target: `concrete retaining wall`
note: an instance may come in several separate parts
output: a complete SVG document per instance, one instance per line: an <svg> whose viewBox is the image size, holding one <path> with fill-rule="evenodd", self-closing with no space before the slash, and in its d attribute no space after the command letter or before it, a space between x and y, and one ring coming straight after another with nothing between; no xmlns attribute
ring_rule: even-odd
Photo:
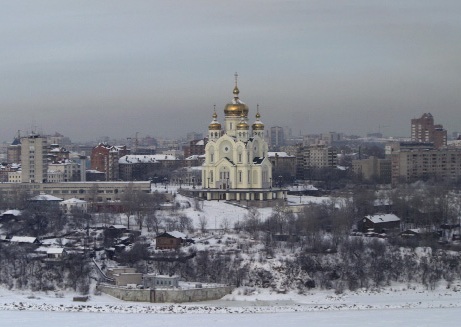
<svg viewBox="0 0 461 327"><path fill-rule="evenodd" d="M161 303L172 303L193 302L219 299L232 292L233 288L229 286L209 287L205 288L183 289L130 289L104 285L98 285L97 289L100 291L122 300L129 301Z"/></svg>
<svg viewBox="0 0 461 327"><path fill-rule="evenodd" d="M184 289L177 289L171 290L159 289L151 290L152 293L151 302L156 303L164 303L166 302L171 303L194 302L201 301L214 300L219 299L228 294L232 293L232 287L224 286L220 287L206 288Z"/></svg>
<svg viewBox="0 0 461 327"><path fill-rule="evenodd" d="M147 289L142 290L140 289L133 289L121 288L112 286L104 285L97 285L97 289L102 292L110 295L114 297L125 301L146 302L150 302L151 294L150 296L151 290Z"/></svg>

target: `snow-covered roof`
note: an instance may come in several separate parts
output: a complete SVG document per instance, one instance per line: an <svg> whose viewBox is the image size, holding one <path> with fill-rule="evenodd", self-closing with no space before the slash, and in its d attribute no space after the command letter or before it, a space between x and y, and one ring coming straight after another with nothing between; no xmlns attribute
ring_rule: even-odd
<svg viewBox="0 0 461 327"><path fill-rule="evenodd" d="M192 155L188 157L184 160L197 160L203 158L201 159L205 158L205 155Z"/></svg>
<svg viewBox="0 0 461 327"><path fill-rule="evenodd" d="M64 248L52 247L51 247L47 249L46 253L49 254L62 254L64 252Z"/></svg>
<svg viewBox="0 0 461 327"><path fill-rule="evenodd" d="M166 232L166 234L168 234L176 238L186 239L187 236L183 233L178 231L172 231L170 232Z"/></svg>
<svg viewBox="0 0 461 327"><path fill-rule="evenodd" d="M288 188L289 191L318 191L318 188L314 187L315 186L309 184L309 185L290 186Z"/></svg>
<svg viewBox="0 0 461 327"><path fill-rule="evenodd" d="M177 160L176 156L170 155L161 154L157 154L155 155L128 155L124 156L119 159L119 164L136 163L155 163L159 161L172 160Z"/></svg>
<svg viewBox="0 0 461 327"><path fill-rule="evenodd" d="M2 213L0 216L8 215L12 215L17 217L21 215L21 211L19 210L14 209L12 210L8 210Z"/></svg>
<svg viewBox="0 0 461 327"><path fill-rule="evenodd" d="M72 243L73 242L69 239L63 238L54 238L50 239L45 239L40 242L44 245L49 245L47 246L54 245L64 245Z"/></svg>
<svg viewBox="0 0 461 327"><path fill-rule="evenodd" d="M400 218L393 214L377 214L375 215L369 215L365 217L374 223L380 223L389 222L400 221Z"/></svg>
<svg viewBox="0 0 461 327"><path fill-rule="evenodd" d="M286 152L268 152L268 156L269 158L278 157L284 157L291 158L295 157L295 156L287 154Z"/></svg>
<svg viewBox="0 0 461 327"><path fill-rule="evenodd" d="M85 203L88 201L81 200L76 198L72 198L61 202L63 204L72 204L81 203Z"/></svg>
<svg viewBox="0 0 461 327"><path fill-rule="evenodd" d="M110 225L109 228L114 229L126 229L126 226L124 225Z"/></svg>
<svg viewBox="0 0 461 327"><path fill-rule="evenodd" d="M204 140L199 140L201 141L199 141L194 145L204 145Z"/></svg>
<svg viewBox="0 0 461 327"><path fill-rule="evenodd" d="M45 194L41 194L31 198L30 200L35 201L61 201L64 199L56 197L51 195Z"/></svg>
<svg viewBox="0 0 461 327"><path fill-rule="evenodd" d="M37 241L37 238L33 237L25 236L13 236L10 241L12 242L25 243L33 243Z"/></svg>

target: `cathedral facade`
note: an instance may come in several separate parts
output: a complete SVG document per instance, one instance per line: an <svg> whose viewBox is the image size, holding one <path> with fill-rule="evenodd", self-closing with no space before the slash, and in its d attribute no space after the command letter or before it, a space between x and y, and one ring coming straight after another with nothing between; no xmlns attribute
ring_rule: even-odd
<svg viewBox="0 0 461 327"><path fill-rule="evenodd" d="M208 128L208 142L205 148L205 161L202 167L202 182L201 197L209 200L248 201L260 201L282 199L286 197L285 190L273 188L272 167L268 157L268 145L264 138L264 125L260 119L259 106L255 116L255 120L250 127L248 119L249 109L247 105L240 100L236 74L235 86L233 90L233 100L224 107L224 127L218 121L218 116L215 109L213 118Z"/></svg>

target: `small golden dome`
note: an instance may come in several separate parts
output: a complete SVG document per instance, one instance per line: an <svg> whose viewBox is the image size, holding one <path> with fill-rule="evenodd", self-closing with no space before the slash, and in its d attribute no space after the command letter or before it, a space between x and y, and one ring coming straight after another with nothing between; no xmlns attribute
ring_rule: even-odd
<svg viewBox="0 0 461 327"><path fill-rule="evenodd" d="M221 130L221 124L217 122L215 123L216 122L212 122L211 124L210 122L209 129L210 130L219 130L217 131Z"/></svg>
<svg viewBox="0 0 461 327"><path fill-rule="evenodd" d="M257 130L259 131L264 130L264 125L260 120L261 114L260 116L259 109L259 105L257 106L256 121L252 124L252 128L253 130Z"/></svg>
<svg viewBox="0 0 461 327"><path fill-rule="evenodd" d="M237 125L237 130L247 130L249 129L249 125L244 121L242 121L238 124Z"/></svg>
<svg viewBox="0 0 461 327"><path fill-rule="evenodd" d="M256 122L252 125L252 129L255 130L264 130L264 124L261 122Z"/></svg>
<svg viewBox="0 0 461 327"><path fill-rule="evenodd" d="M211 123L209 125L209 130L221 130L221 125L217 120L217 114L215 110L212 116L213 118L213 119Z"/></svg>
<svg viewBox="0 0 461 327"><path fill-rule="evenodd" d="M244 114L242 112L241 117L241 119L239 123L237 125L237 130L248 130L249 128L249 126L246 121L245 118Z"/></svg>

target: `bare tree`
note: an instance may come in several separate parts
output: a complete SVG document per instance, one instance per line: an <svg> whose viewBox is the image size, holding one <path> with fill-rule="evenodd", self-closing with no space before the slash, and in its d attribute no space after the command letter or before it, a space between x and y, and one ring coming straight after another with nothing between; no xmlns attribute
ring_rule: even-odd
<svg viewBox="0 0 461 327"><path fill-rule="evenodd" d="M200 215L199 218L199 225L200 229L203 233L206 232L206 227L207 229L208 222L207 218L203 215Z"/></svg>

